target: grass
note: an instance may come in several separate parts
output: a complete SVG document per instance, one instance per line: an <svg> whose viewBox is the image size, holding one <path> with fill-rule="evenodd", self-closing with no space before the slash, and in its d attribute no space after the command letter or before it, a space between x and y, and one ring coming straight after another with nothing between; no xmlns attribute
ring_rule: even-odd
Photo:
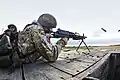
<svg viewBox="0 0 120 80"><path fill-rule="evenodd" d="M68 49L73 50L77 49L78 46L67 46L62 49ZM78 48L81 49L85 50L88 49L84 46L82 46ZM93 47L89 46L88 47L89 49L93 49Z"/></svg>
<svg viewBox="0 0 120 80"><path fill-rule="evenodd" d="M78 46L67 46L62 49L76 50ZM120 44L117 44L117 45L109 45L108 47L117 47L117 48L120 48ZM88 47L91 50L97 47L102 47L102 46L88 46ZM84 50L88 49L85 46L80 46L79 49L83 49ZM107 46L106 47L107 47Z"/></svg>

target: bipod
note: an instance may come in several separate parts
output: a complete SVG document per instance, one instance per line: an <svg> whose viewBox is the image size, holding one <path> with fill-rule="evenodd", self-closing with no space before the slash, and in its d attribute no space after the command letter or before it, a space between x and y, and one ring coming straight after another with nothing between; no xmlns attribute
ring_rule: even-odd
<svg viewBox="0 0 120 80"><path fill-rule="evenodd" d="M84 39L81 39L81 41L79 45L76 50L77 52L80 47L83 42L85 46L89 52L91 52L87 45L84 41ZM84 34L83 35L84 37Z"/></svg>

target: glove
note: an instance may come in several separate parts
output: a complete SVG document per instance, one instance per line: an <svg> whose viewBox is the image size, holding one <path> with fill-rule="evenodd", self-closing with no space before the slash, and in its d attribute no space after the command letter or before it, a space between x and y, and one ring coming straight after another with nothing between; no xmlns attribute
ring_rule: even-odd
<svg viewBox="0 0 120 80"><path fill-rule="evenodd" d="M69 39L70 38L64 38L60 39L63 40L65 46L66 44L67 46L67 43Z"/></svg>
<svg viewBox="0 0 120 80"><path fill-rule="evenodd" d="M46 34L44 37L44 41L45 41L49 43L51 43L50 38L51 38L51 34Z"/></svg>
<svg viewBox="0 0 120 80"><path fill-rule="evenodd" d="M65 47L65 46L67 43L69 39L70 38L62 38L58 41L57 42L56 44L61 46L64 47Z"/></svg>

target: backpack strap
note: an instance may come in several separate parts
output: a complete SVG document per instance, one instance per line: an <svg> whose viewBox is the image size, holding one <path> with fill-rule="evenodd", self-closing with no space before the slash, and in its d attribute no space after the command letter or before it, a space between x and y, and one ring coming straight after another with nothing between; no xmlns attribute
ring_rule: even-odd
<svg viewBox="0 0 120 80"><path fill-rule="evenodd" d="M28 27L32 25L37 25L37 22L32 22L31 24L27 24L23 30L24 30Z"/></svg>
<svg viewBox="0 0 120 80"><path fill-rule="evenodd" d="M10 37L6 35L8 41L9 47L8 45L8 49L12 49L12 45L10 41Z"/></svg>

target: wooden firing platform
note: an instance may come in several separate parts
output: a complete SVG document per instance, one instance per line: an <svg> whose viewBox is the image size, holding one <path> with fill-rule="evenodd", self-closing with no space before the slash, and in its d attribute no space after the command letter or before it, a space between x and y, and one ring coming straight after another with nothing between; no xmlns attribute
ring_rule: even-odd
<svg viewBox="0 0 120 80"><path fill-rule="evenodd" d="M98 67L108 58L109 54L100 52L99 53L97 52L91 52L90 54L84 53L79 53L75 51L64 52L62 51L57 61L53 63L46 63L42 61L37 61L36 63L32 64L24 64L23 67L23 72L21 68L17 68L16 67L15 72L14 72L8 75L8 70L6 69L0 69L0 80L81 80L96 69Z"/></svg>

